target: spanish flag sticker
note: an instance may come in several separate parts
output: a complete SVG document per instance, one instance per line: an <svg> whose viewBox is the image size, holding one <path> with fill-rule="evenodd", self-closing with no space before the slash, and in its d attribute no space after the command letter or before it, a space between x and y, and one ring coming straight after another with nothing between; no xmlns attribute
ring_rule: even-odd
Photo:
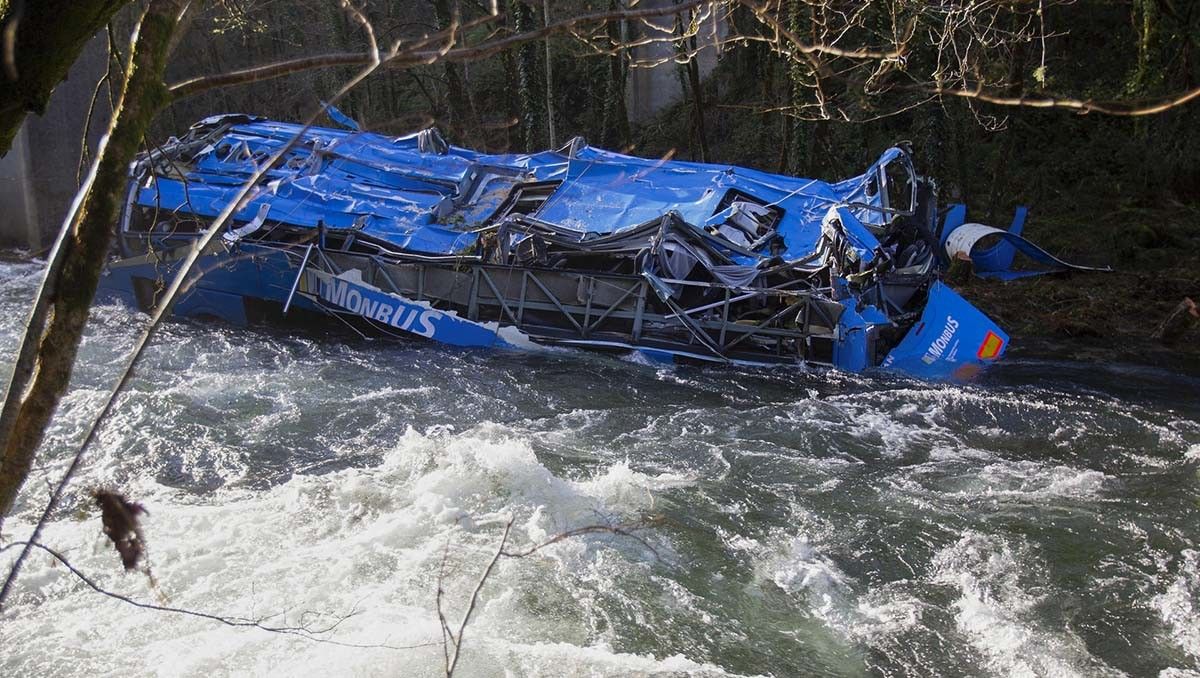
<svg viewBox="0 0 1200 678"><path fill-rule="evenodd" d="M988 332L978 351L977 356L980 359L994 359L1000 352L1004 344L1003 339L992 331Z"/></svg>

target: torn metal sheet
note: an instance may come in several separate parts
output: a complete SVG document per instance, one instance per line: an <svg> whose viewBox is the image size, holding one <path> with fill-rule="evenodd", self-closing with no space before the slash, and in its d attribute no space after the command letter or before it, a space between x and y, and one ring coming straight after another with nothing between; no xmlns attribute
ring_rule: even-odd
<svg viewBox="0 0 1200 678"><path fill-rule="evenodd" d="M943 246L950 259L971 260L976 274L981 277L1008 280L1066 271L1112 272L1110 268L1098 268L1069 263L1058 258L1020 235L1027 215L1026 207L1018 207L1012 224L1007 231L978 223L962 223L965 218L965 206L958 205L947 218L948 228L945 232ZM1012 267L1017 251L1023 254L1040 267L1027 269L1014 270ZM990 236L996 236L996 242L987 246L980 245Z"/></svg>
<svg viewBox="0 0 1200 678"><path fill-rule="evenodd" d="M935 282L930 292L929 297L918 323L888 355L883 363L884 367L923 377L943 377L949 372L950 376L961 379L968 379L976 373L984 362L997 358L1007 348L1009 337L976 308L941 282Z"/></svg>
<svg viewBox="0 0 1200 678"><path fill-rule="evenodd" d="M364 131L335 111L332 117L347 129L311 128L235 114L204 119L184 136L140 157L134 166L119 238L121 259L111 265L102 287L109 294L148 309L185 249L237 193L242 183L296 134L301 138L273 167L204 261L204 272L174 309L178 314L215 316L238 322L323 319L365 331L421 337L457 346L496 347L554 344L638 352L645 357L744 364L816 364L856 371L881 366L928 378L962 377L998 359L1009 344L1004 332L938 281L947 261L939 235L952 236L954 251L971 252L987 232L973 228L952 234L938 228L935 185L915 171L907 148L890 148L860 175L837 182L782 176L739 167L632 157L591 147L578 138L557 151L523 154L488 154L450 145L433 129L394 138Z"/></svg>

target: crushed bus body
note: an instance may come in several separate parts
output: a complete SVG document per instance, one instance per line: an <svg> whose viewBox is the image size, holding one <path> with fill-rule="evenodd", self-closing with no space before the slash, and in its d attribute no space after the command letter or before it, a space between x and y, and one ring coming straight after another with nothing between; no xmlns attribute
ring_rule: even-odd
<svg viewBox="0 0 1200 678"><path fill-rule="evenodd" d="M102 293L149 310L190 247L261 163L303 131L200 260L194 283L173 307L178 316L212 316L236 323L268 321L293 313L318 316L393 335L421 337L457 346L496 347L550 344L639 352L655 360L695 360L721 363L823 365L851 371L880 367L927 378L965 378L1000 358L1009 344L1006 333L940 280L950 261L948 241L968 256L983 233L966 238L947 232L972 227L957 206L940 219L934 183L916 172L906 148L890 148L859 176L834 183L772 174L740 167L638 158L593 148L578 138L555 152L490 155L448 145L433 129L397 138L353 130L308 128L238 114L201 120L185 135L141 156L134 166L118 237L119 254L102 281Z"/></svg>

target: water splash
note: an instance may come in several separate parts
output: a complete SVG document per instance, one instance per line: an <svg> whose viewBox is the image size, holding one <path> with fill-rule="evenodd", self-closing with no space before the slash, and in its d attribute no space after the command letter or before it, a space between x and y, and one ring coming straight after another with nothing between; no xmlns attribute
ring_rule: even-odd
<svg viewBox="0 0 1200 678"><path fill-rule="evenodd" d="M329 620L355 609L333 637L359 643L418 644L439 638L434 592L444 556L449 608L456 615L498 543L500 522L514 518L514 540L527 546L582 523L651 522L646 544L609 534L563 541L527 559L502 561L484 593L465 646L464 675L1104 675L1178 675L1197 670L1197 534L1200 500L1200 409L1177 393L1200 390L1196 377L1140 368L1109 370L1052 361L1018 361L975 386L928 384L895 377L805 371L649 365L570 351L516 355L188 323L167 325L44 539L109 589L208 611L293 622ZM92 593L41 555L31 562L2 621L4 675L439 674L439 646L399 651L344 648L136 610ZM22 537L39 507L45 481L55 478L143 316L118 306L95 309L77 374L5 538ZM86 488L111 484L149 508L146 529L158 591L138 576L124 576L86 509ZM0 346L9 352L38 278L37 265L0 260Z"/></svg>

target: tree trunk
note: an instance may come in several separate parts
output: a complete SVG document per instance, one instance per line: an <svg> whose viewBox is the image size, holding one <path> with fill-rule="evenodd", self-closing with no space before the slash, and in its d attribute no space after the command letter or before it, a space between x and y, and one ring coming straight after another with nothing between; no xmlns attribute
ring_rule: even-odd
<svg viewBox="0 0 1200 678"><path fill-rule="evenodd" d="M530 152L536 150L540 144L539 128L540 124L538 85L536 81L537 65L536 45L532 43L524 43L518 50L516 62L519 93L520 113L523 151ZM519 34L534 30L534 17L529 7L520 0L510 0L509 7L513 25L513 32Z"/></svg>
<svg viewBox="0 0 1200 678"><path fill-rule="evenodd" d="M504 101L507 118L505 122L505 145L504 152L513 152L521 146L521 124L520 85L517 72L517 64L512 51L504 51L501 56L505 80Z"/></svg>
<svg viewBox="0 0 1200 678"><path fill-rule="evenodd" d="M700 150L700 162L709 162L709 153L704 114L705 110L701 82L699 74L698 53L688 60L687 68L688 78L693 100L693 111L695 128ZM696 51L696 41L694 35L691 39L692 51Z"/></svg>
<svg viewBox="0 0 1200 678"><path fill-rule="evenodd" d="M677 17L676 31L680 38L677 48L679 54L685 61L682 66L681 83L683 93L690 92L692 103L693 133L699 147L699 161L708 162L709 152L705 124L703 94L699 71L699 51L695 34L685 38L695 19L694 13L688 12L688 26L685 26L685 16L682 14Z"/></svg>
<svg viewBox="0 0 1200 678"><path fill-rule="evenodd" d="M470 145L469 135L472 131L468 118L469 105L459 65L447 60L442 63L447 87L447 126L452 138L465 145ZM435 0L433 4L438 31L447 30L450 26L452 18L448 0Z"/></svg>
<svg viewBox="0 0 1200 678"><path fill-rule="evenodd" d="M28 112L44 113L54 88L67 77L68 71L85 45L128 0L0 0L0 35L4 53L11 47L12 62L1 52L0 59L4 64L0 78L0 156L6 155ZM15 37L14 45L7 42L10 30Z"/></svg>
<svg viewBox="0 0 1200 678"><path fill-rule="evenodd" d="M108 142L97 159L95 177L63 243L64 256L53 287L49 323L39 340L33 377L25 393L9 393L8 399L21 397L19 408L0 458L0 518L9 514L19 491L32 466L34 456L43 439L45 429L67 387L98 280L112 242L113 231L128 178L126 170L136 154L152 118L170 101L162 76L173 31L186 0L151 0L130 49L129 65L121 97L109 127Z"/></svg>
<svg viewBox="0 0 1200 678"><path fill-rule="evenodd" d="M1016 151L1018 133L1015 127L1023 112L1019 108L1010 114L1009 129L1005 131L994 170L985 213L990 220L999 218L1002 196L1009 194L1008 180L1013 163L1013 156ZM1020 96L1025 90L1025 72L1028 51L1025 44L1017 44L1013 49L1006 82L1010 83L1006 93L1012 96ZM1014 30L1019 26L1014 16Z"/></svg>
<svg viewBox="0 0 1200 678"><path fill-rule="evenodd" d="M607 58L608 64L608 72L604 97L604 113L602 123L602 134L601 143L607 147L616 150L628 144L630 136L630 130L625 92L626 88L626 70L623 53L617 53ZM622 44L624 39L621 33L621 22L609 22L607 29L608 35L613 44ZM616 0L610 0L609 6L610 12L619 9Z"/></svg>
<svg viewBox="0 0 1200 678"><path fill-rule="evenodd" d="M804 81L804 70L798 55L793 54L788 58L786 65L789 82L789 103L793 108L794 115L787 123L791 127L787 131L787 172L795 176L812 176L809 170L809 145L811 139L804 121L799 117L808 87ZM812 16L802 18L803 5L799 0L790 0L788 11L788 27L793 32L799 34L803 31L806 25L815 24Z"/></svg>
<svg viewBox="0 0 1200 678"><path fill-rule="evenodd" d="M684 36L686 29L684 23L683 14L674 16L674 26L673 31L675 36L674 47L676 55L676 62L675 71L678 81L680 101L685 101L689 96L690 88L690 68L691 60L687 53L687 42ZM696 127L695 107L693 102L691 123L692 133L687 135L688 159L694 161L699 160L696 150L696 142L698 138Z"/></svg>
<svg viewBox="0 0 1200 678"><path fill-rule="evenodd" d="M557 144L555 125L555 110L553 102L553 77L551 44L549 34L544 39L545 73L545 99L547 126L550 147L554 148ZM543 0L543 16L544 26L549 26L551 21L550 6L550 0Z"/></svg>

